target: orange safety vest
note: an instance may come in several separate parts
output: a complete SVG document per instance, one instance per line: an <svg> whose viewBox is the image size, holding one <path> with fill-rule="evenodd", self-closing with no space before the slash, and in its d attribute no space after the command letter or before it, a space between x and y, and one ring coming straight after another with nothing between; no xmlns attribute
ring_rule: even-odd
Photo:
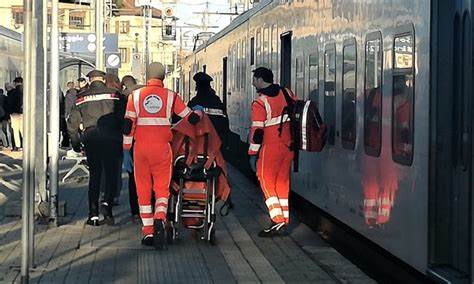
<svg viewBox="0 0 474 284"><path fill-rule="evenodd" d="M286 100L282 91L280 90L278 95L272 97L259 93L259 97L252 102L252 121L250 133L250 144L248 152L249 155L256 155L260 149L262 144L270 144L282 143L290 146L291 142L290 119L288 114L282 114L284 109L288 105ZM254 134L257 129L263 129L263 141L261 145L254 141ZM295 96L291 90L286 89L288 94L295 99ZM279 130L281 124L281 134Z"/></svg>
<svg viewBox="0 0 474 284"><path fill-rule="evenodd" d="M130 149L132 145L133 139L137 142L151 143L168 143L172 140L171 125L171 120L173 113L183 118L191 112L190 110L176 93L163 87L163 82L158 79L152 79L147 82L147 86L140 89L136 90L129 96L125 115L125 119L132 120L132 125L130 133L124 136L123 149Z"/></svg>

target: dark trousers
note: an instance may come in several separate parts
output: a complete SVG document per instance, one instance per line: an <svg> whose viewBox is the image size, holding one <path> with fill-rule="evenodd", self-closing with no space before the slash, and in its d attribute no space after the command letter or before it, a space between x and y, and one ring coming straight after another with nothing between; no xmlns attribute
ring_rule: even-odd
<svg viewBox="0 0 474 284"><path fill-rule="evenodd" d="M117 187L118 175L120 174L119 167L120 157L122 149L120 142L106 139L99 139L99 137L93 133L87 133L84 138L85 150L90 173L89 186L89 190L88 194L89 198L89 216L98 216L99 210L99 200L102 175L105 175L104 196L104 201L111 205L116 192Z"/></svg>
<svg viewBox="0 0 474 284"><path fill-rule="evenodd" d="M130 172L132 173L127 173L129 174L128 185L129 193L129 197L130 209L131 215L137 215L139 214L139 210L138 199L135 181L134 174L134 172Z"/></svg>

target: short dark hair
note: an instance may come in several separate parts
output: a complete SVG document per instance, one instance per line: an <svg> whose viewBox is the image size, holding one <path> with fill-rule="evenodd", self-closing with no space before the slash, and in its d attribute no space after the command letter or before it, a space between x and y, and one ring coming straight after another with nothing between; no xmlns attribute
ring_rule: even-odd
<svg viewBox="0 0 474 284"><path fill-rule="evenodd" d="M80 82L87 82L87 80L86 79L81 77L82 78L78 78L77 81Z"/></svg>
<svg viewBox="0 0 474 284"><path fill-rule="evenodd" d="M16 83L23 83L23 78L21 77L16 77L13 82Z"/></svg>
<svg viewBox="0 0 474 284"><path fill-rule="evenodd" d="M125 75L122 79L121 84L124 85L136 85L137 83L136 79L133 76L129 75Z"/></svg>
<svg viewBox="0 0 474 284"><path fill-rule="evenodd" d="M252 71L254 74L252 75L256 78L262 78L263 80L264 81L268 83L273 83L274 77L273 73L270 69L263 67L259 67Z"/></svg>

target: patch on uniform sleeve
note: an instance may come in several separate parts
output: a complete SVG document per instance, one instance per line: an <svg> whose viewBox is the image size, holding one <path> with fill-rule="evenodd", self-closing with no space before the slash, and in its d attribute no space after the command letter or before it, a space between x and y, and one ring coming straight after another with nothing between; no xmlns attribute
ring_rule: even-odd
<svg viewBox="0 0 474 284"><path fill-rule="evenodd" d="M159 112L162 108L163 106L163 102L161 98L158 95L152 94L146 97L143 102L143 106L145 110L146 111L151 114L155 114Z"/></svg>

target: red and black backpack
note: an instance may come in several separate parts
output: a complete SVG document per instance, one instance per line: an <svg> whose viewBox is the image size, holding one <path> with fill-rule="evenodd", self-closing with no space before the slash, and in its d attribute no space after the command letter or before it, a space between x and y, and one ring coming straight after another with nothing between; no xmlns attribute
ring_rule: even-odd
<svg viewBox="0 0 474 284"><path fill-rule="evenodd" d="M310 100L305 101L301 100L293 100L288 93L285 88L281 88L288 106L284 109L282 114L288 114L290 120L290 124L292 139L292 143L291 147L295 154L294 161L294 172L298 172L298 161L299 151L318 152L322 152L327 140L327 126L324 124L315 102Z"/></svg>

